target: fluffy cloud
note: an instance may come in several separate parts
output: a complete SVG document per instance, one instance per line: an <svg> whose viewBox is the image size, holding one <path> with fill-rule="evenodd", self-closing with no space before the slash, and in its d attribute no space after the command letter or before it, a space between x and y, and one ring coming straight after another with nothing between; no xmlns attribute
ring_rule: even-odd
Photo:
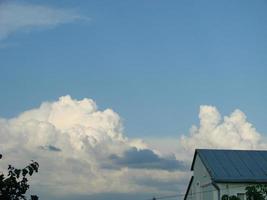
<svg viewBox="0 0 267 200"><path fill-rule="evenodd" d="M241 111L237 109L229 116L225 116L223 119L216 107L210 106L200 106L200 110L199 117L200 123L199 127L195 126L192 126L189 135L183 135L179 140L181 151L190 152L191 156L195 148L212 148L235 149L262 149L267 147L266 139L259 133L258 133L251 123L248 122L245 114Z"/></svg>
<svg viewBox="0 0 267 200"><path fill-rule="evenodd" d="M50 27L55 26L59 24L67 23L83 18L75 12L70 10L56 9L51 7L45 6L27 4L19 3L10 3L5 1L0 4L0 40L7 38L11 34L23 30L28 30L33 28L42 27Z"/></svg>
<svg viewBox="0 0 267 200"><path fill-rule="evenodd" d="M69 96L65 96L54 102L43 102L39 108L26 111L15 118L9 119L0 119L0 151L5 157L3 166L11 163L17 166L23 166L27 160L33 159L39 162L41 167L39 172L34 178L34 190L44 194L46 190L56 195L73 194L89 194L106 192L156 192L161 179L165 183L169 183L184 181L187 174L184 170L184 163L176 159L174 156L164 157L157 152L149 148L141 139L130 139L125 136L123 132L123 127L119 115L109 108L103 111L98 110L96 103L90 99L77 100L73 99ZM149 181L157 183L157 187L152 184L147 186L138 183L145 183L149 177L154 177ZM169 191L166 187L165 191Z"/></svg>
<svg viewBox="0 0 267 200"><path fill-rule="evenodd" d="M189 178L189 167L192 157L195 148L226 148L259 149L267 146L261 134L256 131L252 124L247 121L245 114L238 110L223 118L215 107L209 106L201 106L199 116L200 122L199 127L193 126L188 134L177 137L176 142L172 139L160 140L159 147L154 139L155 146L148 144L139 139L128 138L124 135L123 126L119 115L109 108L102 111L98 109L96 103L90 99L76 100L64 95L54 102L43 102L39 108L26 111L11 119L0 118L0 151L5 157L1 161L0 172L10 163L18 167L22 167L29 161L33 159L40 163L40 172L33 177L32 188L36 194L45 194L43 198L48 198L47 193L53 198L64 199L72 197L91 198L95 197L99 194L132 193L161 195L166 194L183 193ZM165 148L173 150L168 152ZM172 143L176 147L170 147Z"/></svg>

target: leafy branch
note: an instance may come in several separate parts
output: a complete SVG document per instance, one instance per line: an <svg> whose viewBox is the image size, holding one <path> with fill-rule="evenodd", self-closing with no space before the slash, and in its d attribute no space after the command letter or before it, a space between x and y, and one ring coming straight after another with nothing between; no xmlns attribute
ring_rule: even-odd
<svg viewBox="0 0 267 200"><path fill-rule="evenodd" d="M29 165L22 169L18 169L11 165L8 166L8 173L6 176L2 173L0 173L0 200L27 200L26 196L25 195L29 187L28 181L28 177L33 175L33 173L37 173L38 172L39 164L36 162L32 161ZM31 195L31 200L38 200L38 196L34 195ZM2 156L0 153L0 158L1 160Z"/></svg>

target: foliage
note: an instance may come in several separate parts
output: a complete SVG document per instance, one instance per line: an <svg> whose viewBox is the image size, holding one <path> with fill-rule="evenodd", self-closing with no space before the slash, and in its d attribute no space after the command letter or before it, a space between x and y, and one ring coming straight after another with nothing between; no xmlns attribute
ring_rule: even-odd
<svg viewBox="0 0 267 200"><path fill-rule="evenodd" d="M222 200L240 200L240 198L238 198L238 197L234 195L230 196L226 195L223 195L222 198Z"/></svg>
<svg viewBox="0 0 267 200"><path fill-rule="evenodd" d="M259 185L251 186L247 186L246 188L246 192L247 200L263 200L267 199L267 185L265 184L257 184Z"/></svg>
<svg viewBox="0 0 267 200"><path fill-rule="evenodd" d="M32 161L29 165L22 169L18 169L10 165L8 167L8 173L6 176L2 173L0 173L0 200L28 200L25 196L26 192L29 188L28 180L27 176L32 176L34 172L38 173L39 164L36 162ZM30 200L38 200L38 196L32 195ZM0 153L0 158L1 160L2 156Z"/></svg>
<svg viewBox="0 0 267 200"><path fill-rule="evenodd" d="M256 184L258 185L248 186L246 188L246 199L249 200L267 200L267 185L265 184ZM238 197L233 195L234 196L223 195L221 199L224 200L241 200Z"/></svg>

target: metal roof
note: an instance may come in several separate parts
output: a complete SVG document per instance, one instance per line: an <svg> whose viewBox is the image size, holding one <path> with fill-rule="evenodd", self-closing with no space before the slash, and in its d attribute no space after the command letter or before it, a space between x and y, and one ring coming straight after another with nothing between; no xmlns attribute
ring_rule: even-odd
<svg viewBox="0 0 267 200"><path fill-rule="evenodd" d="M207 169L213 181L218 182L249 183L267 183L267 151L253 150L225 150L203 149L196 149L195 154L192 165L191 170L193 170L196 155L198 155L203 163Z"/></svg>

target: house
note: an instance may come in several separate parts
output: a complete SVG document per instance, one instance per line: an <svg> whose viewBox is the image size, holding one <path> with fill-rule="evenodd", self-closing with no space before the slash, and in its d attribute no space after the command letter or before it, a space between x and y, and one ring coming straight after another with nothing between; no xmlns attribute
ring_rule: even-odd
<svg viewBox="0 0 267 200"><path fill-rule="evenodd" d="M261 183L267 183L267 151L249 150L225 150L203 149L196 149L191 167L191 171L194 171L190 181L185 195L184 200L221 200L221 198L224 194L231 195L237 195L241 200L245 200L245 188L249 185Z"/></svg>

